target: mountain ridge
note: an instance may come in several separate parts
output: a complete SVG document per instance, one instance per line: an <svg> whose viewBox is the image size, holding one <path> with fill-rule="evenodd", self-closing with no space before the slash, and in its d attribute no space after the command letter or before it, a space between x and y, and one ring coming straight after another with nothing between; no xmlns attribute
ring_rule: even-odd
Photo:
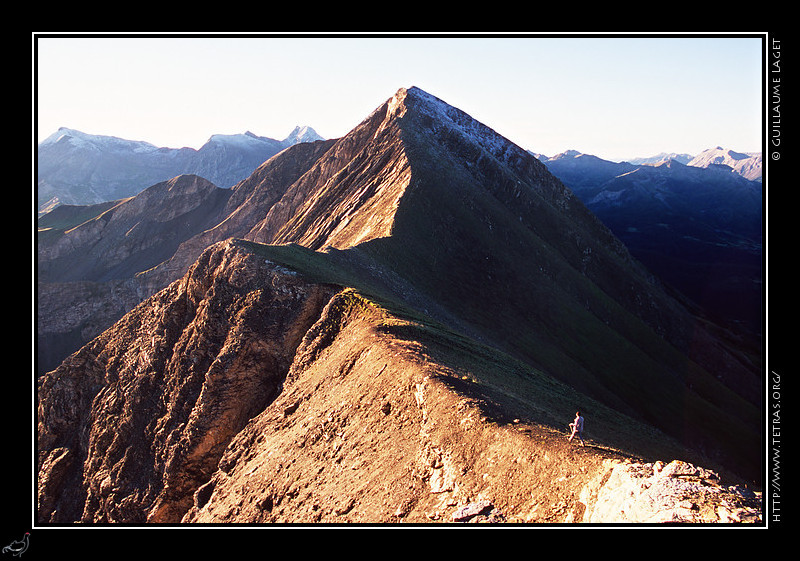
<svg viewBox="0 0 800 561"><path fill-rule="evenodd" d="M155 267L136 273L133 281L141 285L161 270L170 285L158 291L154 283L151 297L137 308L137 314L145 313L197 346L197 362L172 354L177 376L199 376L214 365L216 351L202 352L202 340L220 337L212 322L192 320L184 304L199 298L184 296L156 305L168 292L200 285L208 296L228 294L221 277L233 283L263 276L249 267L212 267L219 284L199 264L240 262L215 246L239 231L261 261L258 270L279 263L289 277L314 275L325 286L353 287L393 317L414 318L411 325L387 317L368 322L365 333L390 328L413 347L418 324L428 333L423 348L444 340L474 349L494 349L584 396L595 414L606 408L657 428L688 447L747 472L757 464L752 446L758 438L753 424L758 391L757 370L665 293L657 281L579 199L536 158L462 112L416 88L401 89L343 138L298 145L277 154L229 192L218 222L183 240L169 267ZM112 393L122 367L128 384L148 384L148 393L174 381L156 379L145 340L153 330L139 331L131 315L93 344L92 361ZM312 354L303 356L303 368L313 368L336 340L343 324L337 318L305 333L320 343ZM530 375L514 368L509 378L485 369L475 382L495 399L512 392L513 380ZM284 282L275 280L234 297L238 305L294 293ZM80 376L81 360L74 355L40 382L45 385ZM91 495L111 509L115 474L106 485L97 470ZM42 463L55 468L65 448L75 451L75 445L49 445L43 449ZM210 302L192 309L227 310L226 317L254 318L249 310ZM260 329L257 321L229 342L248 346L248 332ZM335 367L343 375L352 370L359 356L351 356ZM204 479L225 446L215 446L215 453L204 461ZM542 402L549 424L572 412L549 410ZM100 430L106 415L96 408L89 424ZM372 306L358 298L345 301L359 310ZM42 411L58 407L56 397L44 399ZM103 357L127 353L128 359L109 361ZM186 488L180 496L181 511L188 506ZM517 394L523 408L534 396ZM138 342L121 346L116 341L133 337ZM109 411L125 405L109 401ZM78 414L87 423L88 410Z"/></svg>
<svg viewBox="0 0 800 561"><path fill-rule="evenodd" d="M684 456L680 446L652 429L582 397L539 372L418 317L396 316L352 290L324 284L275 263L293 248L230 240L211 246L185 276L157 294L39 381L39 498L37 516L39 524L318 523L426 523L468 520L491 507L491 522L710 522L751 521L758 516L757 503L712 473L681 462L646 464L613 445L649 447ZM574 447L553 427L577 400L591 409L593 428L585 446ZM669 482L705 480L677 490L627 497L623 515L614 508L618 485L640 486L642 470L657 474L663 469L666 478L654 480L654 490ZM479 509L467 517L459 506ZM615 485L603 485L613 475Z"/></svg>
<svg viewBox="0 0 800 561"><path fill-rule="evenodd" d="M747 179L755 181L761 181L762 173L762 153L742 153L727 149L717 146L717 147L706 150L697 155L686 164L694 167L727 166L735 172Z"/></svg>

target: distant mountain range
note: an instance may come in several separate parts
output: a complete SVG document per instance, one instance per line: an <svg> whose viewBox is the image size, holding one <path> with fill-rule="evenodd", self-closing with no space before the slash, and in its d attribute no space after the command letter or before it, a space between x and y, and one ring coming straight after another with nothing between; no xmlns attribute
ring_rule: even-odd
<svg viewBox="0 0 800 561"><path fill-rule="evenodd" d="M762 156L761 152L753 153L742 153L717 146L706 150L696 155L684 153L669 153L663 152L652 156L627 159L620 163L632 164L637 166L646 165L658 165L672 161L689 166L703 168L714 167L720 169L734 172L741 176L754 181L762 181ZM551 158L545 155L531 152L542 161L557 160L582 154L575 150L568 150Z"/></svg>
<svg viewBox="0 0 800 561"><path fill-rule="evenodd" d="M718 320L738 323L752 333L761 333L763 233L761 182L745 178L744 174L760 173L760 157L740 158L733 151L714 148L692 158L686 166L671 158L654 164L615 163L575 151L568 151L550 158L539 156L551 172L564 182L626 245L636 257L668 283L681 291ZM738 163L738 169L718 162Z"/></svg>
<svg viewBox="0 0 800 561"><path fill-rule="evenodd" d="M752 333L760 334L762 275L761 154L745 154L716 146L697 155L668 153L616 163L572 150L550 157L534 154L560 179L614 232L645 265L720 320L740 322ZM38 145L37 203L40 216L58 206L104 204L136 195L147 187L183 174L197 175L219 187L228 188L248 177L258 166L282 150L295 144L323 140L311 127L298 127L282 141L247 133L234 135L214 135L198 150L187 148L160 148L148 143L85 133L64 127ZM55 214L47 223L59 218Z"/></svg>
<svg viewBox="0 0 800 561"><path fill-rule="evenodd" d="M682 153L669 153L663 152L654 156L644 157L639 157L631 159L626 159L627 162L638 165L649 164L658 164L670 160L674 160L686 165L695 157L690 154Z"/></svg>
<svg viewBox="0 0 800 561"><path fill-rule="evenodd" d="M689 154L663 153L651 157L637 158L627 160L628 163L638 165L651 164L656 165L672 160L685 165L704 168L719 167L732 171L748 179L755 181L762 181L762 156L761 152L753 153L742 153L717 146L706 150L695 156Z"/></svg>
<svg viewBox="0 0 800 561"><path fill-rule="evenodd" d="M741 153L731 150L727 150L720 147L716 147L705 151L699 154L689 161L687 165L697 167L709 167L716 166L727 167L736 173L748 179L755 181L761 181L762 177L762 153Z"/></svg>
<svg viewBox="0 0 800 561"><path fill-rule="evenodd" d="M647 267L720 321L737 323L751 333L761 335L762 253L761 154L743 154L716 146L697 155L665 153L628 162L612 162L573 150L551 157L534 154L586 204ZM196 175L219 187L229 187L248 177L258 166L287 147L322 139L311 127L297 127L282 142L248 133L236 135L213 135L200 150L159 148L148 143L88 134L64 127L38 145L38 200L40 217L59 205L105 205L136 195L151 185L185 174ZM62 221L62 211L46 217L40 225L46 228ZM47 265L41 272L47 276Z"/></svg>
<svg viewBox="0 0 800 561"><path fill-rule="evenodd" d="M214 135L199 149L157 147L147 142L126 140L111 136L93 135L67 128L61 128L37 146L37 207L40 214L61 204L82 205L99 203L134 196L151 185L184 174L196 174L223 188L230 187L250 175L256 167L282 150L297 143L321 140L320 136L310 127L296 127L284 140L279 140L258 136L250 132L231 135Z"/></svg>

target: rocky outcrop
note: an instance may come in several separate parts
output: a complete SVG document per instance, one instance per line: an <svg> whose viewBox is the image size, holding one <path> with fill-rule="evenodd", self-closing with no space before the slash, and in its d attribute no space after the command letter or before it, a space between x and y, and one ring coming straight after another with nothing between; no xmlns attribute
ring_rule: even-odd
<svg viewBox="0 0 800 561"><path fill-rule="evenodd" d="M589 506L580 521L590 523L738 523L761 522L762 495L740 486L726 486L721 484L719 475L712 471L681 461L646 463L623 462L608 460L609 470L603 474L602 483L597 486L589 485L583 490L581 498Z"/></svg>
<svg viewBox="0 0 800 561"><path fill-rule="evenodd" d="M300 278L237 247L232 241L211 247L185 276L142 304L38 382L38 424L39 520L43 522L176 522L191 505L191 495L211 474L230 439L278 393L296 348L331 293L325 286L307 284Z"/></svg>

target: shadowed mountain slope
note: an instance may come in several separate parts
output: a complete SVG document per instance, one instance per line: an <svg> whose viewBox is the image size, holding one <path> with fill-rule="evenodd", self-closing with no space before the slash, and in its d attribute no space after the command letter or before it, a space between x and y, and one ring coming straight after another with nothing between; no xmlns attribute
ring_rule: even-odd
<svg viewBox="0 0 800 561"><path fill-rule="evenodd" d="M749 180L725 167L712 166L708 169L667 161L654 165L633 165L626 162L614 163L589 155L569 151L544 161L549 170L563 181L625 244L634 256L662 279L688 297L716 322L734 325L739 333L751 332L758 338L763 330L763 192L761 183Z"/></svg>

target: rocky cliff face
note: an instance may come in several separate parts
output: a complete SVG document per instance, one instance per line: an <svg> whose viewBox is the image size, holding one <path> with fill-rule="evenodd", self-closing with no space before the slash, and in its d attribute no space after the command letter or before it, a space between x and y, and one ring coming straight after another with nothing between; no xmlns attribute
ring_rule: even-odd
<svg viewBox="0 0 800 561"><path fill-rule="evenodd" d="M191 494L213 471L229 440L278 393L297 346L330 294L329 289L304 283L296 277L228 243L209 249L187 275L141 305L38 382L39 520L47 522L173 522L179 520L189 506Z"/></svg>

